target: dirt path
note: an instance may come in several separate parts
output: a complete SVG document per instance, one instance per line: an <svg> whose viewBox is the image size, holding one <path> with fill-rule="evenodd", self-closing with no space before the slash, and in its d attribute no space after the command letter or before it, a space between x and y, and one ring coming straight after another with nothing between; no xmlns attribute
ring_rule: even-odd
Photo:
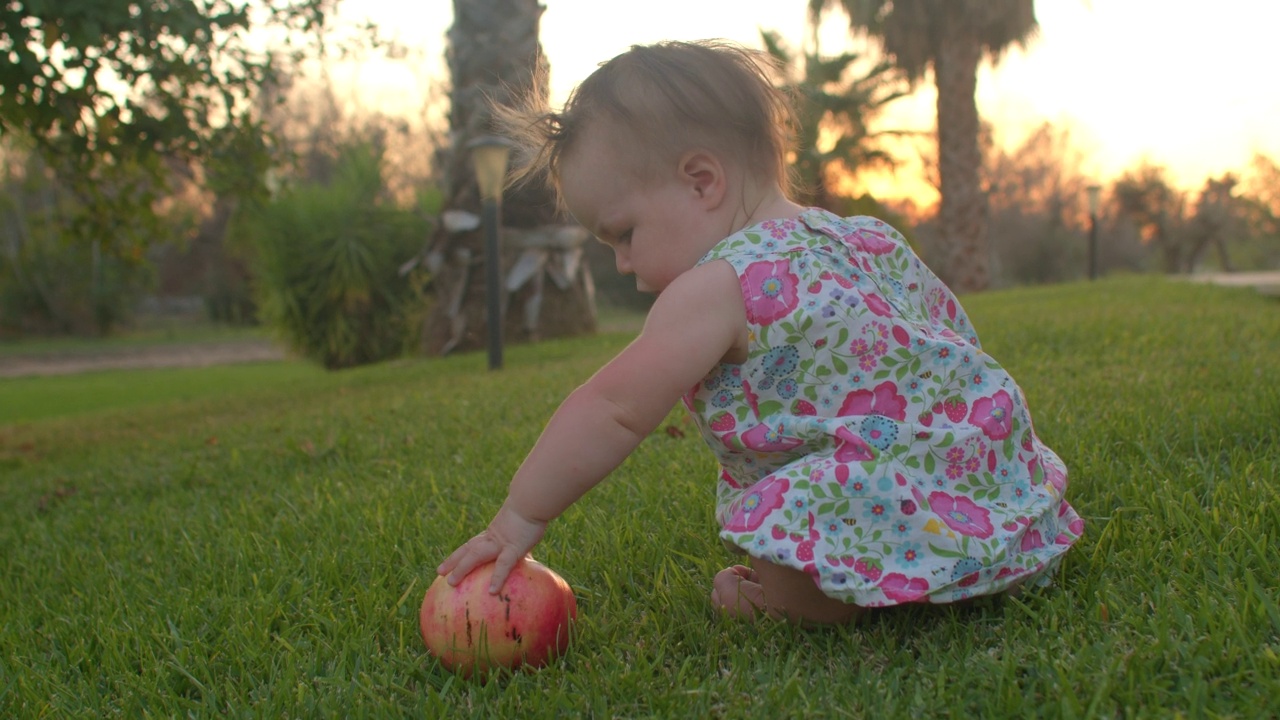
<svg viewBox="0 0 1280 720"><path fill-rule="evenodd" d="M0 354L0 378L10 377L64 375L99 370L160 368L165 367L197 367L245 362L272 361L286 358L285 352L272 342L264 340L238 340L232 341L112 349L96 353L58 353L4 356Z"/></svg>

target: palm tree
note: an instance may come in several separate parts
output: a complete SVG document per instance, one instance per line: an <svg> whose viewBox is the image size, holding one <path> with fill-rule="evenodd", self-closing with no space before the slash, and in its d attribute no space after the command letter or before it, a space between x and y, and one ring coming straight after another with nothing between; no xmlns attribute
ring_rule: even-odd
<svg viewBox="0 0 1280 720"><path fill-rule="evenodd" d="M483 348L486 343L485 283L483 234L477 223L481 205L467 148L469 141L492 132L488 97L501 104L529 91L535 82L547 83L547 62L539 41L539 23L544 7L536 0L453 0L454 21L448 32L449 47L446 56L451 78L449 126L450 144L441 150L437 159L443 169L444 197L442 219L432 237L425 259L436 289L437 301L424 329L423 350L432 355ZM503 199L503 262L506 287L504 333L509 342L587 333L595 330L594 287L582 255L581 239L587 235L564 223L549 189L531 183L508 192Z"/></svg>
<svg viewBox="0 0 1280 720"><path fill-rule="evenodd" d="M941 190L939 226L950 255L945 274L958 292L983 290L989 285L989 262L986 237L986 204L981 182L982 159L978 141L980 126L975 97L978 68L985 54L994 62L1012 45L1024 46L1038 31L1033 0L809 0L809 12L817 19L827 7L837 4L849 15L851 32L878 39L884 51L916 82L932 69L937 89L938 159Z"/></svg>
<svg viewBox="0 0 1280 720"><path fill-rule="evenodd" d="M798 150L793 166L800 185L799 202L841 212L845 203L834 191L829 175L838 165L847 175L854 176L863 169L897 167L896 159L877 143L881 137L904 134L900 131L871 131L868 126L889 103L906 95L905 80L888 61L876 64L861 76L851 77L852 68L861 58L861 54L848 52L825 58L819 52L815 22L811 19L809 49L803 56L787 47L777 31L760 31L764 47L786 74L782 88L798 98Z"/></svg>

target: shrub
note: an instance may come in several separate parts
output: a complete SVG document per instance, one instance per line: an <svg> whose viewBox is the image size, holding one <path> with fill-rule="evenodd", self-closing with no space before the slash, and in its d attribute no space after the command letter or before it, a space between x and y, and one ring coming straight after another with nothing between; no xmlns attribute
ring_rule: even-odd
<svg viewBox="0 0 1280 720"><path fill-rule="evenodd" d="M410 345L414 329L409 318L420 317L425 295L421 290L424 276L400 276L398 268L421 248L427 224L413 212L397 208L382 198L381 152L369 144L354 144L342 150L330 183L303 185L290 190L261 210L250 224L257 256L257 286L262 318L297 352L334 370L397 357Z"/></svg>
<svg viewBox="0 0 1280 720"><path fill-rule="evenodd" d="M130 311L151 280L150 268L140 253L147 238L140 222L121 222L114 237L87 242L76 238L71 224L79 204L39 155L25 146L24 141L11 135L0 141L0 337L67 334L105 335L128 319Z"/></svg>

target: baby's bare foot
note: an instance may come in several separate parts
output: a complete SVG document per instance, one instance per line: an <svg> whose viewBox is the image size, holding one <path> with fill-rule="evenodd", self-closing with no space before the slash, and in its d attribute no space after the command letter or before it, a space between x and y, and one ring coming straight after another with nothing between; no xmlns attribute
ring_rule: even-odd
<svg viewBox="0 0 1280 720"><path fill-rule="evenodd" d="M745 566L736 565L720 571L715 577L711 597L712 605L730 616L753 622L758 616L767 610L763 589L759 583L757 572Z"/></svg>

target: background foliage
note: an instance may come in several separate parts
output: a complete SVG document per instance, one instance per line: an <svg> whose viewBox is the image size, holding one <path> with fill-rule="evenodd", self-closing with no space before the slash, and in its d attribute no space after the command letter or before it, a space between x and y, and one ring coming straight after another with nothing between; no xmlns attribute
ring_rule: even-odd
<svg viewBox="0 0 1280 720"><path fill-rule="evenodd" d="M99 242L81 243L71 233L74 217L83 207L41 155L13 136L0 137L0 339L28 334L101 334L130 316L139 297L149 286L150 268L140 260L141 247L149 240L149 228L135 222L119 222L115 229L117 251L127 249L129 253L107 252Z"/></svg>
<svg viewBox="0 0 1280 720"><path fill-rule="evenodd" d="M413 211L400 208L383 196L382 149L368 144L353 144L340 150L329 182L304 184L285 189L279 197L249 218L256 253L263 320L277 330L292 349L332 370L396 357L412 344L414 324L424 311L423 276L399 274L399 268L420 250L427 227L424 219Z"/></svg>
<svg viewBox="0 0 1280 720"><path fill-rule="evenodd" d="M113 226L123 218L135 222L156 222L152 204L166 193L170 161L255 163L243 156L231 158L225 150L253 147L241 139L261 134L254 106L260 88L273 83L282 59L298 60L307 52L298 37L321 29L338 0L235 2L228 0L146 0L104 3L97 0L16 0L0 5L0 49L8 55L0 69L0 132L28 134L78 201L70 234L85 242L97 240L110 249L114 237ZM260 50L247 34L258 27L277 29L271 49Z"/></svg>

